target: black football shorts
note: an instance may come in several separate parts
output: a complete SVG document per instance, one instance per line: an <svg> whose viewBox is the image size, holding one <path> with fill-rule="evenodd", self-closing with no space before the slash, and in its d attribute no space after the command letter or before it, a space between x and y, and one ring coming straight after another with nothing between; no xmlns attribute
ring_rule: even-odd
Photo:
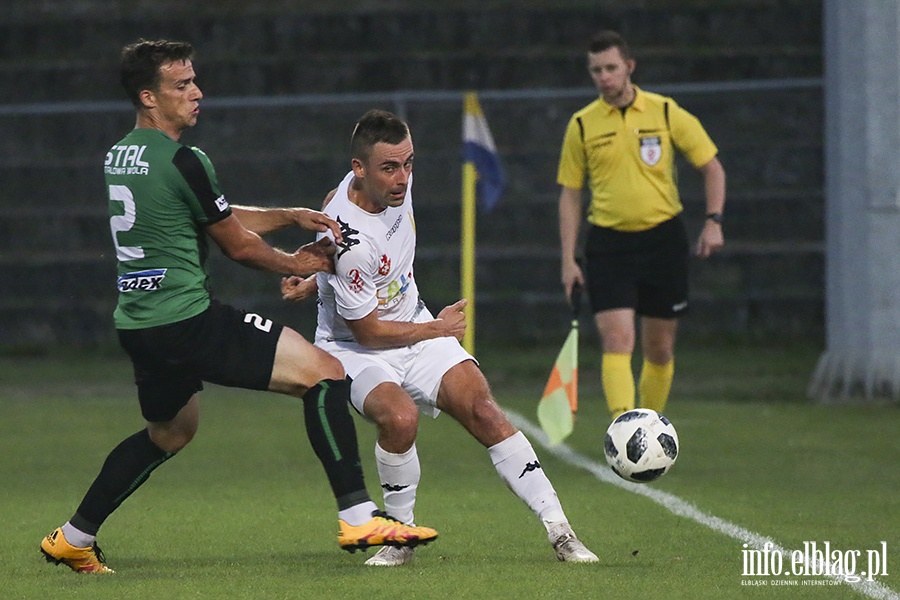
<svg viewBox="0 0 900 600"><path fill-rule="evenodd" d="M618 308L633 308L638 315L660 318L677 318L688 310L688 263L690 247L682 217L677 216L648 230L636 232L624 232L592 225L588 231L585 249L586 263L585 278L593 313Z"/></svg>
<svg viewBox="0 0 900 600"><path fill-rule="evenodd" d="M197 316L175 323L138 330L118 330L119 341L132 360L142 414L148 422L161 422L171 420L196 392L203 390L203 381L231 387L267 391L271 378L277 344L284 326L255 314L246 312L212 300L208 309Z"/></svg>

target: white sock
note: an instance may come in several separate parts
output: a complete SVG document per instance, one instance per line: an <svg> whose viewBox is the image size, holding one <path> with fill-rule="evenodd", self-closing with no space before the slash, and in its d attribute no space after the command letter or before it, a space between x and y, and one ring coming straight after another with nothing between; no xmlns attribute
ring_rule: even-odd
<svg viewBox="0 0 900 600"><path fill-rule="evenodd" d="M71 545L77 548L84 548L91 547L95 540L96 536L84 532L74 527L70 522L66 522L61 528L67 542Z"/></svg>
<svg viewBox="0 0 900 600"><path fill-rule="evenodd" d="M545 474L530 443L521 431L487 449L498 473L510 489L531 508L548 530L554 524L567 521L553 486Z"/></svg>
<svg viewBox="0 0 900 600"><path fill-rule="evenodd" d="M380 509L373 501L369 500L364 502L339 511L338 515L339 519L352 526L357 526L365 524L372 519L372 513Z"/></svg>
<svg viewBox="0 0 900 600"><path fill-rule="evenodd" d="M412 525L414 521L414 509L418 484L420 480L421 471L415 443L406 452L398 454L386 451L376 442L375 453L377 469L384 496L385 511L394 518L406 524Z"/></svg>

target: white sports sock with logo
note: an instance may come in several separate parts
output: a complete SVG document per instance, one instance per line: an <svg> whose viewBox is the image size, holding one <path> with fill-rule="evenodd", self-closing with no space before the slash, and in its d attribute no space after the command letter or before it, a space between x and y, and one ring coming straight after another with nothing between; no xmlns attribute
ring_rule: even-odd
<svg viewBox="0 0 900 600"><path fill-rule="evenodd" d="M521 431L488 448L491 459L498 473L512 491L526 503L548 529L553 524L563 522L567 520L553 486L545 474L531 444Z"/></svg>
<svg viewBox="0 0 900 600"><path fill-rule="evenodd" d="M421 476L421 470L415 443L406 452L398 454L386 451L376 442L375 453L377 469L384 496L385 511L394 518L411 526L414 522L414 509L418 484Z"/></svg>

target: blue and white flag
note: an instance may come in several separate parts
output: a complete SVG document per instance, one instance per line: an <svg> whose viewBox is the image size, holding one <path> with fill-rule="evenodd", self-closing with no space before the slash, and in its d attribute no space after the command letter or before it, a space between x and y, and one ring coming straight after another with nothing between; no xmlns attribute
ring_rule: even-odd
<svg viewBox="0 0 900 600"><path fill-rule="evenodd" d="M502 195L506 182L505 176L495 144L475 92L470 92L465 94L465 101L463 125L464 160L473 164L477 173L476 192L479 207L484 212L490 212L495 206Z"/></svg>

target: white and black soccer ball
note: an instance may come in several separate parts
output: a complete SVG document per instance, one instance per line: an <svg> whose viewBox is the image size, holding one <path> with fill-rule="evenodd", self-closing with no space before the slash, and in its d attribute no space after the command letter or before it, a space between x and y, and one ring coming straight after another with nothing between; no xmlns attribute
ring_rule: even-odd
<svg viewBox="0 0 900 600"><path fill-rule="evenodd" d="M611 423L606 433L604 445L606 459L614 472L622 478L632 482L645 483L658 479L670 469L676 460L679 449L678 437L674 427L666 417L650 409L633 409L622 414Z"/></svg>

